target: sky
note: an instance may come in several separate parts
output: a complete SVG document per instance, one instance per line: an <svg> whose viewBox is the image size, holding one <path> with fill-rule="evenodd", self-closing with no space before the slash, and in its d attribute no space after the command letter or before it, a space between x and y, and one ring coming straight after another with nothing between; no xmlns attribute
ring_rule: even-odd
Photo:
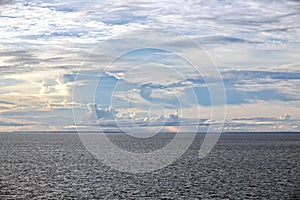
<svg viewBox="0 0 300 200"><path fill-rule="evenodd" d="M212 127L226 131L300 131L300 60L299 56L300 44L300 2L295 0L265 0L255 1L213 0L209 1L191 0L160 1L154 0L147 1L123 0L116 1L94 0L79 1L75 0L64 1L52 0L12 1L0 0L0 131L37 130L53 131L58 130L99 130L97 129L132 131L148 130L153 131L189 131L196 127L199 131Z"/></svg>

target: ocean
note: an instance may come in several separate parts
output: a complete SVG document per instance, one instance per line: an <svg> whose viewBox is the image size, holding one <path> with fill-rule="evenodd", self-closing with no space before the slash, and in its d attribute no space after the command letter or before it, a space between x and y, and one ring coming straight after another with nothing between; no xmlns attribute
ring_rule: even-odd
<svg viewBox="0 0 300 200"><path fill-rule="evenodd" d="M103 164L88 152L76 133L36 133L0 133L0 199L132 199L296 199L300 199L300 134L286 133L244 133L222 134L217 144L207 157L200 159L198 155L199 148L204 138L204 134L198 134L189 149L177 160L172 164L164 168L151 172L136 174L117 171ZM110 133L109 137L113 143L128 151L137 152L148 152L162 147L172 140L174 134L160 134L152 138L144 139L138 139L118 134Z"/></svg>

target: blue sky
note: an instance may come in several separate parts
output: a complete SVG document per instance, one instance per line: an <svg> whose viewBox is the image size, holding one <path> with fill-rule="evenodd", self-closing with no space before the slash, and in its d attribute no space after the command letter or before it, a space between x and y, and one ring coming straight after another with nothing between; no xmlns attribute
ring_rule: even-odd
<svg viewBox="0 0 300 200"><path fill-rule="evenodd" d="M175 111L180 107L180 114L186 124L200 123L204 127L210 124L221 124L225 117L225 131L275 131L300 131L300 62L299 58L300 42L300 3L296 1L281 0L275 1L235 1L231 0L217 1L158 1L154 0L146 1L123 0L117 1L57 1L16 1L0 1L0 131L29 130L67 130L74 129L74 120L81 129L92 129L98 124L111 128L115 126L114 117L121 123L138 124L150 127L165 123L173 124ZM226 102L222 100L221 86L224 87ZM202 69L200 73L194 68L193 64ZM226 105L226 117L224 111ZM212 106L214 110L212 117Z"/></svg>

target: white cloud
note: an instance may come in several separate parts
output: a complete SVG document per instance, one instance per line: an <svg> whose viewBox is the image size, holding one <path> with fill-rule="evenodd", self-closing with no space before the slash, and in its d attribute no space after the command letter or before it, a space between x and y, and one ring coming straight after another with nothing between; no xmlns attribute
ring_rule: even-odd
<svg viewBox="0 0 300 200"><path fill-rule="evenodd" d="M81 121L78 125L96 125L101 121L105 122L109 121L109 122L114 120L114 116L118 113L115 110L110 107L103 108L99 108L96 104L89 103L87 106L88 111L83 117Z"/></svg>
<svg viewBox="0 0 300 200"><path fill-rule="evenodd" d="M290 120L291 119L291 115L287 113L284 114L280 116L280 120Z"/></svg>

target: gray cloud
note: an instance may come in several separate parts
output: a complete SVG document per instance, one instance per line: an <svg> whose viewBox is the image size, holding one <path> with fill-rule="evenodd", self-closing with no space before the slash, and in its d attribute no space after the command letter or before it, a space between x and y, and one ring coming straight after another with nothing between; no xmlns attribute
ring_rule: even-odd
<svg viewBox="0 0 300 200"><path fill-rule="evenodd" d="M0 105L0 110L9 110L9 107L1 106Z"/></svg>
<svg viewBox="0 0 300 200"><path fill-rule="evenodd" d="M24 126L33 125L31 124L19 123L11 122L0 121L0 126Z"/></svg>
<svg viewBox="0 0 300 200"><path fill-rule="evenodd" d="M267 79L284 80L300 80L300 71L294 71L290 72L282 71L277 71L257 70L228 70L222 72L222 76L226 79L228 76L230 80L231 79L235 78L235 80L262 80L262 81Z"/></svg>
<svg viewBox="0 0 300 200"><path fill-rule="evenodd" d="M2 61L5 65L4 66L0 66L0 70L2 74L2 75L7 74L21 73L30 72L34 69L33 66L39 64L40 60L36 58L33 54L28 52L29 51L21 50L14 51L6 50L2 50L0 53L0 57Z"/></svg>
<svg viewBox="0 0 300 200"><path fill-rule="evenodd" d="M0 5L10 4L14 3L14 0L0 0Z"/></svg>
<svg viewBox="0 0 300 200"><path fill-rule="evenodd" d="M1 101L0 99L0 104L13 105L14 105L14 103L6 101Z"/></svg>

